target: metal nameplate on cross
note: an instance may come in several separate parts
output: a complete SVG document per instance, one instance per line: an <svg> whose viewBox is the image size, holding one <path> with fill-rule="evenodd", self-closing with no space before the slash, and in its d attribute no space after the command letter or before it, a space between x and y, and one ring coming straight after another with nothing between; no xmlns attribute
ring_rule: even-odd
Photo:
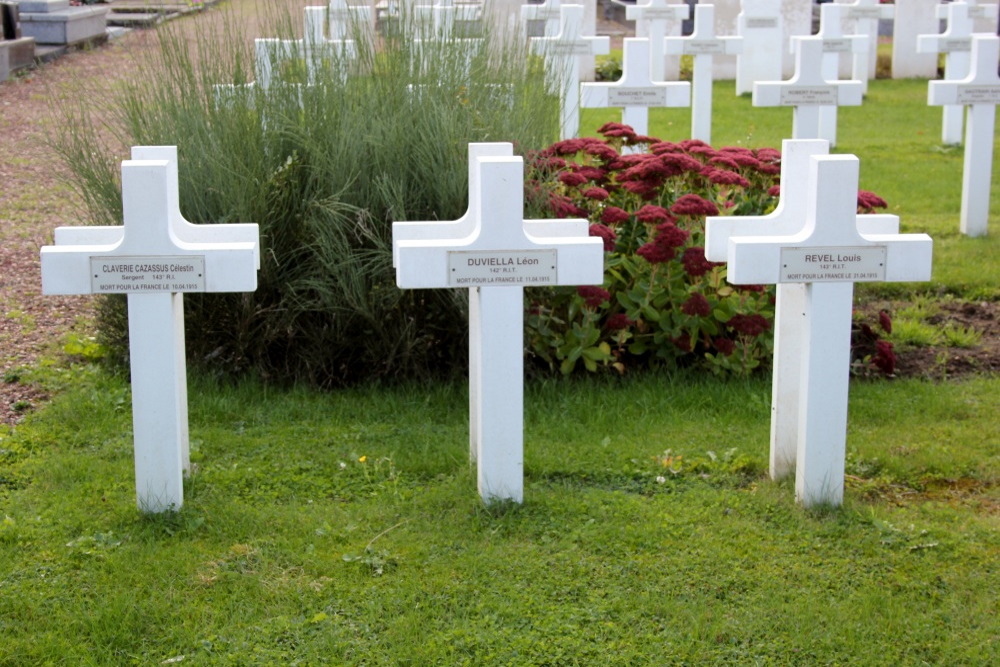
<svg viewBox="0 0 1000 667"><path fill-rule="evenodd" d="M576 285L603 283L603 243L600 238L587 236L553 236L543 227L530 228L523 216L523 160L519 157L501 155L475 158L470 171L469 212L459 220L449 223L394 223L397 286L408 289L471 287L477 292L470 302L470 419L470 443L475 443L479 493L485 501L502 500L523 501L523 287L535 285ZM443 233L435 239L432 225L438 225ZM507 153L506 147L495 152Z"/></svg>
<svg viewBox="0 0 1000 667"><path fill-rule="evenodd" d="M933 241L926 234L863 234L858 227L857 200L859 160L851 155L816 155L809 157L809 168L783 184L783 189L804 189L806 196L802 227L797 232L772 236L730 236L727 248L727 280L734 284L775 284L789 282L805 283L805 292L796 312L787 314L804 333L799 359L799 418L796 437L796 498L805 505L841 504L843 495L853 282L871 279L871 273L886 281L921 281L930 279Z"/></svg>
<svg viewBox="0 0 1000 667"><path fill-rule="evenodd" d="M928 101L929 105L960 105L968 108L963 161L963 178L960 229L962 233L972 237L985 236L988 229L996 106L1000 101L1000 77L997 70L997 62L1000 55L1000 37L976 34L972 38L973 42L969 75L959 81L933 81L929 83Z"/></svg>
<svg viewBox="0 0 1000 667"><path fill-rule="evenodd" d="M692 77L692 90L691 137L710 144L712 125L713 61L715 55L730 55L742 53L743 38L738 36L716 36L714 6L706 4L695 6L694 29L689 37L667 37L664 41L666 52L670 54L686 54L695 56Z"/></svg>
<svg viewBox="0 0 1000 667"><path fill-rule="evenodd" d="M576 137L579 130L580 83L580 70L579 57L606 54L610 53L610 41L608 37L582 36L584 13L584 7L580 5L560 5L559 30L558 35L531 38L530 43L533 52L544 57L560 97L560 138L565 139Z"/></svg>
<svg viewBox="0 0 1000 667"><path fill-rule="evenodd" d="M127 293L133 415L133 427L137 504L143 511L156 512L180 509L183 503L183 474L190 469L183 308L183 292L248 292L256 290L259 261L259 234L256 225L193 225L183 219L179 209L176 152L175 147L139 147L132 150L137 159L122 163L122 191L124 222L123 227L61 228L56 232L57 245L41 248L42 289L45 294Z"/></svg>

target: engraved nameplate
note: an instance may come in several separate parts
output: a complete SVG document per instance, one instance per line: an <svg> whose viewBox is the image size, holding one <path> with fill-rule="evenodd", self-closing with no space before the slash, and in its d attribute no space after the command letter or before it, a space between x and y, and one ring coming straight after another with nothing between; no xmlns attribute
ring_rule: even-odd
<svg viewBox="0 0 1000 667"><path fill-rule="evenodd" d="M589 42L578 41L576 42L553 42L548 45L549 52L555 55L562 56L584 56L593 55Z"/></svg>
<svg viewBox="0 0 1000 667"><path fill-rule="evenodd" d="M105 293L204 292L206 288L204 256L127 256L123 257L90 257L92 293Z"/></svg>
<svg viewBox="0 0 1000 667"><path fill-rule="evenodd" d="M778 27L778 19L775 17L747 17L745 23L746 28L753 29L773 29Z"/></svg>
<svg viewBox="0 0 1000 667"><path fill-rule="evenodd" d="M957 99L956 103L960 105L987 104L1000 104L1000 86L985 86L972 84L970 85L961 85L957 87Z"/></svg>
<svg viewBox="0 0 1000 667"><path fill-rule="evenodd" d="M657 107L666 106L666 88L638 88L620 87L620 88L609 88L609 106L615 106L644 107L642 106Z"/></svg>
<svg viewBox="0 0 1000 667"><path fill-rule="evenodd" d="M798 88L787 88L781 90L779 105L784 106L826 106L837 105L838 99L836 87L832 86L814 86Z"/></svg>
<svg viewBox="0 0 1000 667"><path fill-rule="evenodd" d="M685 43L685 53L695 55L709 54L714 55L725 53L725 43L717 40L692 40Z"/></svg>
<svg viewBox="0 0 1000 667"><path fill-rule="evenodd" d="M637 8L643 8L642 19L647 21L660 20L671 21L680 20L679 9L686 9L682 5L675 8L652 7L646 8L636 5Z"/></svg>
<svg viewBox="0 0 1000 667"><path fill-rule="evenodd" d="M557 251L553 249L541 250L453 251L448 252L448 286L468 287L475 286L528 286L557 284Z"/></svg>
<svg viewBox="0 0 1000 667"><path fill-rule="evenodd" d="M848 12L848 18L856 20L879 20L881 17L881 9L878 7L853 7Z"/></svg>
<svg viewBox="0 0 1000 667"><path fill-rule="evenodd" d="M832 282L856 282L885 281L887 246L863 246L855 247L782 248L780 258L781 264L779 282L784 283Z"/></svg>
<svg viewBox="0 0 1000 667"><path fill-rule="evenodd" d="M966 52L971 51L972 38L948 38L946 39L941 39L939 42L941 52Z"/></svg>
<svg viewBox="0 0 1000 667"><path fill-rule="evenodd" d="M838 38L839 39L825 39L822 41L823 47L823 52L828 53L842 53L851 52L852 48L852 44L851 40Z"/></svg>

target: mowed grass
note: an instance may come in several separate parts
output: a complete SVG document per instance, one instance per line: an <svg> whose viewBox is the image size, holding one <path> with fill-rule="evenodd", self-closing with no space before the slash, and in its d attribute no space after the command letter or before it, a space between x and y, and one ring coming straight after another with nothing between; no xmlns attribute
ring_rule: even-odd
<svg viewBox="0 0 1000 667"><path fill-rule="evenodd" d="M123 380L81 364L46 375L63 388L52 404L0 441L3 482L0 492L0 664L154 664L183 656L185 664L571 664L768 663L994 664L1000 658L998 600L1000 382L994 377L940 385L916 381L861 383L852 388L845 506L810 512L796 506L791 481L773 483L766 478L770 386L766 378L727 381L689 375L530 382L526 393L525 504L483 507L468 460L467 399L463 385L371 387L326 394L301 390L277 391L249 382L227 387L196 379L191 388L192 457L196 465L182 512L146 517L135 511L128 388Z"/></svg>
<svg viewBox="0 0 1000 667"><path fill-rule="evenodd" d="M767 478L770 378L724 379L686 373L528 381L525 404L525 504L482 506L468 457L468 400L463 383L364 387L330 393L192 378L189 394L193 472L181 512L144 516L134 506L130 387L124 379L96 366L62 360L4 377L45 386L55 398L0 438L0 664L548 664L1000 664L1000 377L981 377L939 384L920 380L853 382L851 389L844 507L806 511L795 504L792 480L773 482ZM907 232L926 231L935 238L935 276L931 284L881 288L901 294L951 292L962 298L997 298L996 236L966 240L957 234L961 151L939 146L940 110L926 108L926 81L875 81L864 107L841 110L839 151L859 154L862 186L886 198ZM778 146L791 129L791 110L756 109L725 81L716 85L716 145ZM687 137L689 109L654 113L652 133L673 141ZM581 127L590 131L618 115L587 112Z"/></svg>

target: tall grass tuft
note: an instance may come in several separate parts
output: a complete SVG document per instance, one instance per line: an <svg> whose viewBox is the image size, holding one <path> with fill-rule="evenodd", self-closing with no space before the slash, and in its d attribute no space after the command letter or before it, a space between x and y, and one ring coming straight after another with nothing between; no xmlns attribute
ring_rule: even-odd
<svg viewBox="0 0 1000 667"><path fill-rule="evenodd" d="M158 31L159 50L109 102L105 118L123 145L178 145L181 211L194 223L258 222L261 228L262 260L258 289L254 294L186 296L188 357L222 374L252 370L265 379L331 386L366 378L434 375L458 371L464 362L465 296L456 290L403 291L396 288L391 260L391 221L459 218L467 205L467 143L481 141L512 141L519 151L541 147L555 137L557 104L545 94L542 72L527 59L523 37L487 24L476 40L434 34L404 11L375 36L356 28L353 59L333 49L308 49L298 36L300 19L271 3L264 7L264 37L290 40L284 58L271 57L271 85L255 84L255 52L232 15L212 28L166 25ZM57 145L77 180L95 224L121 219L119 162L127 157L93 145L88 129L101 107L85 106ZM105 342L127 355L124 299L110 299L101 310L100 325Z"/></svg>

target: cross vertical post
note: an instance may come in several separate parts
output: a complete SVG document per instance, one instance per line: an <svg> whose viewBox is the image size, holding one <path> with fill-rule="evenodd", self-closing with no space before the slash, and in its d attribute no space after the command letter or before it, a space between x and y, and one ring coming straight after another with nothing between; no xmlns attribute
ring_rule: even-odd
<svg viewBox="0 0 1000 667"><path fill-rule="evenodd" d="M667 81L667 66L665 61L664 38L680 35L682 22L689 17L689 9L686 3L670 3L666 0L648 0L644 3L626 5L626 20L636 22L636 38L648 38L650 42L650 75L653 82ZM672 64L672 78L677 79L678 64Z"/></svg>

